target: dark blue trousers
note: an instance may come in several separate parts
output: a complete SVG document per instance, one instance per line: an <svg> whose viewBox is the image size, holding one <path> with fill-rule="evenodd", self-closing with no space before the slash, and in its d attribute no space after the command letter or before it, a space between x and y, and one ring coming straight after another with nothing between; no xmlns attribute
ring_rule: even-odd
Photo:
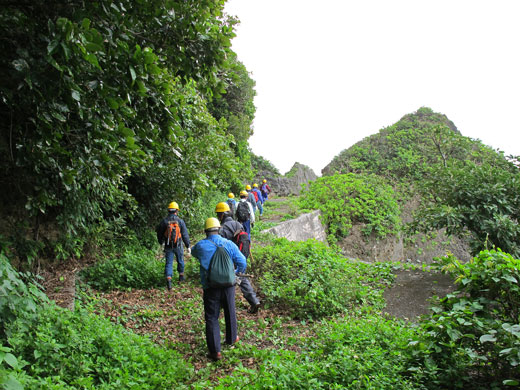
<svg viewBox="0 0 520 390"><path fill-rule="evenodd" d="M207 345L210 353L221 352L221 342L219 320L220 308L224 308L224 314L226 330L225 334L225 342L230 345L234 343L237 337L237 325L235 305L235 286L223 288L209 288L204 290L203 295Z"/></svg>
<svg viewBox="0 0 520 390"><path fill-rule="evenodd" d="M181 275L184 271L185 266L183 256L183 247L181 243L179 246L174 248L165 248L164 250L166 263L165 261L165 277L172 277L173 273L173 260L175 255L177 262L177 270Z"/></svg>
<svg viewBox="0 0 520 390"><path fill-rule="evenodd" d="M248 233L249 239L251 239L251 221L249 220L242 222L243 228L244 226L244 231Z"/></svg>

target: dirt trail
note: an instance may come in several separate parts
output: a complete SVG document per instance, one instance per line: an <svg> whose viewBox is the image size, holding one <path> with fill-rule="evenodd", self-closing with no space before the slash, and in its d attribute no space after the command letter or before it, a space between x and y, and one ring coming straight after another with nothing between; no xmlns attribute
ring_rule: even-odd
<svg viewBox="0 0 520 390"><path fill-rule="evenodd" d="M412 320L428 312L429 301L434 295L443 296L454 290L452 281L448 276L425 272L418 270L403 270L397 272L395 282L384 294L387 304L385 312L396 317ZM56 301L58 305L70 309L74 309L74 302L76 274L85 265L77 261L70 261L48 270L43 274L44 280L43 285L49 298ZM269 204L262 221L277 223L286 215L293 211L293 206L283 197L273 197L268 200Z"/></svg>

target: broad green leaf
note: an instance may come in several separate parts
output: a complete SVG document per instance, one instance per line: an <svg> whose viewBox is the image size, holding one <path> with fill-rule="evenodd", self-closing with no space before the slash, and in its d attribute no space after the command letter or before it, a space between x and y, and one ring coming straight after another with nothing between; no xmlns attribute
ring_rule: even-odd
<svg viewBox="0 0 520 390"><path fill-rule="evenodd" d="M131 66L130 65L129 69L132 80L133 81L137 80L136 79L136 74L135 69Z"/></svg>
<svg viewBox="0 0 520 390"><path fill-rule="evenodd" d="M496 340L495 336L494 336L490 334L488 334L481 336L479 339L481 343L488 342L495 342Z"/></svg>
<svg viewBox="0 0 520 390"><path fill-rule="evenodd" d="M96 56L92 53L88 53L85 57L86 60L97 68L101 70L102 70L100 66Z"/></svg>
<svg viewBox="0 0 520 390"><path fill-rule="evenodd" d="M15 356L10 353L6 353L3 360L9 365L14 368L17 368L18 366L18 362Z"/></svg>
<svg viewBox="0 0 520 390"><path fill-rule="evenodd" d="M502 278L503 279L510 282L514 283L518 283L517 279L514 276L510 275L506 275L502 276Z"/></svg>
<svg viewBox="0 0 520 390"><path fill-rule="evenodd" d="M4 382L3 385L4 390L24 390L24 388L22 384L15 378L11 375L13 374L9 374L8 380Z"/></svg>
<svg viewBox="0 0 520 390"><path fill-rule="evenodd" d="M90 27L91 22L88 18L84 18L82 21L82 28L85 29L89 29Z"/></svg>

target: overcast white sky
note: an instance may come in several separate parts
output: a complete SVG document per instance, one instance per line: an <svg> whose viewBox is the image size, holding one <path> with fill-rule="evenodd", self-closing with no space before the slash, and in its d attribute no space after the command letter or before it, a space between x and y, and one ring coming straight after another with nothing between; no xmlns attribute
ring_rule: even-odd
<svg viewBox="0 0 520 390"><path fill-rule="evenodd" d="M241 20L232 48L251 73L256 85L254 135L249 139L253 152L267 158L283 173L287 172L295 161L308 165L319 175L335 155L362 139L397 121L403 116L425 105L448 116L465 136L480 139L486 144L510 154L520 155L520 0L354 0L228 0L225 11Z"/></svg>

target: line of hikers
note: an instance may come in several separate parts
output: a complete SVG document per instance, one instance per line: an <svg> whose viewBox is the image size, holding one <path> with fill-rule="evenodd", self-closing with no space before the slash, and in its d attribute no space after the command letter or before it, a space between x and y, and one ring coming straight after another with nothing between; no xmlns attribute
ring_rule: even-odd
<svg viewBox="0 0 520 390"><path fill-rule="evenodd" d="M215 209L217 218L207 218L204 227L206 237L191 248L188 231L185 222L178 216L179 206L175 201L168 204L168 214L156 228L157 238L160 244L164 244L166 285L168 290L172 290L173 258L176 257L179 282L185 281L184 272L183 243L188 252L200 261L200 280L202 285L206 330L206 340L209 351L209 357L214 360L221 359L220 327L218 321L221 307L224 312L226 328L225 343L232 345L238 341L235 301L235 284L239 287L250 306L248 313L256 314L261 304L246 274L247 259L250 255L251 239L251 228L254 224L256 207L263 216L263 205L271 191L265 179L259 190L257 184L247 185L245 190L240 192L240 201L236 202L233 193L229 193L227 201L218 203Z"/></svg>

